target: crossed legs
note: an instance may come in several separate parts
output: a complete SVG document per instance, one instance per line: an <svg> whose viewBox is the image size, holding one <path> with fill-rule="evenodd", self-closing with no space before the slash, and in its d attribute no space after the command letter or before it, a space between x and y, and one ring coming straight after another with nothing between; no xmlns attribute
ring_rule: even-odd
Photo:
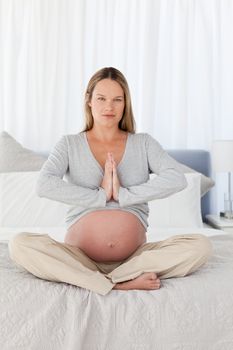
<svg viewBox="0 0 233 350"><path fill-rule="evenodd" d="M136 250L130 257L123 261L119 262L99 263L92 260L80 249L54 240L46 234L35 234L23 232L15 236L9 243L9 250L11 258L17 263L36 276L43 279L59 282L64 282L88 289L103 295L107 294L112 289L120 289L124 290L133 289L158 289L160 286L160 279L175 277L183 277L195 271L207 261L212 252L212 247L209 239L203 235L198 234L180 235L173 236L163 241L149 243L145 243Z"/></svg>

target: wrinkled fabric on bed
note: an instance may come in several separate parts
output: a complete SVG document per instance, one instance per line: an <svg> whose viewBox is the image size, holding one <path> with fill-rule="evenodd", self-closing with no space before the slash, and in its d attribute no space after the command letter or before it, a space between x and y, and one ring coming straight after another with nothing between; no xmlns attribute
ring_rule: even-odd
<svg viewBox="0 0 233 350"><path fill-rule="evenodd" d="M113 290L105 296L74 286L63 283L57 283L41 280L14 264L9 258L7 242L0 242L0 349L5 350L141 350L233 350L233 235L222 233L216 236L210 237L214 247L214 255L206 265L191 275L186 277L163 280L161 289L154 291L123 291Z"/></svg>

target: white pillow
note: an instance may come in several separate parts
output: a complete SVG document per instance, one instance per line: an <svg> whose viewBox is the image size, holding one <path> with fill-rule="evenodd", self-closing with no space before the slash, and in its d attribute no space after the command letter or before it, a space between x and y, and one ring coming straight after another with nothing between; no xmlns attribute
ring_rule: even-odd
<svg viewBox="0 0 233 350"><path fill-rule="evenodd" d="M0 173L0 226L5 227L32 227L36 226L43 227L65 227L65 219L67 210L69 206L63 203L45 198L38 197L35 191L35 186L39 175L39 171L32 171L28 172L18 172Z"/></svg>
<svg viewBox="0 0 233 350"><path fill-rule="evenodd" d="M31 150L25 148L8 133L4 131L0 133L0 173L8 172L25 171L39 171L47 158L42 156Z"/></svg>
<svg viewBox="0 0 233 350"><path fill-rule="evenodd" d="M190 227L203 227L203 224L201 214L201 198L200 193L201 173L186 173L185 176L187 180L188 184L186 188L181 191L170 196L166 198L151 201L148 203L149 207L149 213L148 224L149 222L148 232L153 230L153 228L161 228ZM151 174L150 177L152 178L158 175Z"/></svg>

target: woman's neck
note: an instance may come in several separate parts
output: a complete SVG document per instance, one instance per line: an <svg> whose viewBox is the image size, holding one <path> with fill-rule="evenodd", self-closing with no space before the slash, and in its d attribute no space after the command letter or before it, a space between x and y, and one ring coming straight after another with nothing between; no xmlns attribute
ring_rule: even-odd
<svg viewBox="0 0 233 350"><path fill-rule="evenodd" d="M93 127L92 129L88 131L88 135L99 141L103 142L110 143L121 137L126 134L126 132L119 129L113 129L115 130L110 129L106 130L107 129L101 129L95 128Z"/></svg>

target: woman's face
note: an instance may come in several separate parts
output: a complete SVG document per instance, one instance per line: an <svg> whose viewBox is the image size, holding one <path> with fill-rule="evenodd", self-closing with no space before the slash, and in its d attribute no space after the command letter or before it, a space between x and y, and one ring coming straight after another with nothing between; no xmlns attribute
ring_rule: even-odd
<svg viewBox="0 0 233 350"><path fill-rule="evenodd" d="M117 126L121 119L123 115L125 104L124 96L124 92L120 84L114 80L108 79L103 79L97 83L93 91L91 100L88 104L91 108L93 118L94 122L102 125L109 126L116 124Z"/></svg>

